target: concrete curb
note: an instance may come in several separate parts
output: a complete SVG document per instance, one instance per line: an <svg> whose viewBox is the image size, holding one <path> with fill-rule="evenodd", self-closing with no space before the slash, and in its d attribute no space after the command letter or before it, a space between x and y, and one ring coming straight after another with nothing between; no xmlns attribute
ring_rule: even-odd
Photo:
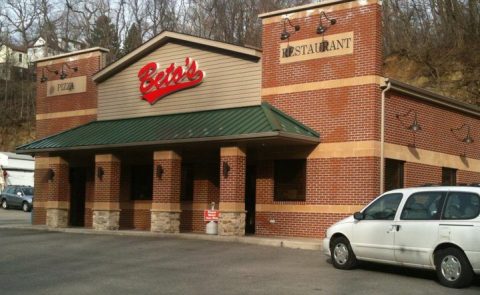
<svg viewBox="0 0 480 295"><path fill-rule="evenodd" d="M163 238L201 240L221 242L232 242L256 245L306 250L313 250L320 251L322 248L322 240L320 239L297 238L283 237L270 237L246 236L242 237L236 236L224 236L188 233L170 234L142 231L125 230L109 231L80 228L49 228L45 226L17 225L1 225L0 229L9 229L32 230L69 233L80 234L102 235L121 236L159 237Z"/></svg>

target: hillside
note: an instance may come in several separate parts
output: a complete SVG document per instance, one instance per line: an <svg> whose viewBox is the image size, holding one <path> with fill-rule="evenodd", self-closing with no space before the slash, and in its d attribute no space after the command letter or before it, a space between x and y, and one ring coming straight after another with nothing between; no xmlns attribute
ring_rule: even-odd
<svg viewBox="0 0 480 295"><path fill-rule="evenodd" d="M393 78L411 85L415 86L471 104L476 105L480 104L480 68L467 65L460 60L453 59L444 65L438 79L434 78L429 67L419 62L405 56L394 54L385 58L384 65L384 74L386 77Z"/></svg>

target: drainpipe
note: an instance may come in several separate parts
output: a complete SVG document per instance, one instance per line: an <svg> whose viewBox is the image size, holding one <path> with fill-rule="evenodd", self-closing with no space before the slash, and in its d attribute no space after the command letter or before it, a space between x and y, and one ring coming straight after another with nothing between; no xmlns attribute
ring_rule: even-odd
<svg viewBox="0 0 480 295"><path fill-rule="evenodd" d="M385 108L386 92L390 90L391 88L391 83L388 78L386 80L385 78L386 87L382 90L381 99L381 131L380 148L380 193L381 195L384 191L384 180L385 168L384 170L385 162L384 150L385 134Z"/></svg>

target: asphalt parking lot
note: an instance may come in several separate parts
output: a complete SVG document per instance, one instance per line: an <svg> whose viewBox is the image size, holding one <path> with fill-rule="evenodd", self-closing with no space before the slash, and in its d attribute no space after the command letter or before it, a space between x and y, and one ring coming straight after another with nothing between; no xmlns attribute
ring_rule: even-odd
<svg viewBox="0 0 480 295"><path fill-rule="evenodd" d="M464 294L479 294L480 284L478 279L472 287L461 290L454 290L443 287L436 282L434 273L430 272L368 264L352 271L341 271L334 269L318 251L300 250L232 243L152 237L97 235L75 234L11 228L0 228L0 266L1 294L276 294ZM0 210L0 222L4 218L5 211Z"/></svg>
<svg viewBox="0 0 480 295"><path fill-rule="evenodd" d="M6 225L30 225L31 223L31 213L29 212L24 212L20 210L8 210L0 209L0 227Z"/></svg>

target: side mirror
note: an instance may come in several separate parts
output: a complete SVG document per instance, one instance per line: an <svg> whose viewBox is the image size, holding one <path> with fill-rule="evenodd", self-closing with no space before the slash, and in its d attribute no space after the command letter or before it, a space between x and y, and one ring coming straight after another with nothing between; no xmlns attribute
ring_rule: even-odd
<svg viewBox="0 0 480 295"><path fill-rule="evenodd" d="M364 214L361 212L355 212L353 216L355 220L359 221L364 219Z"/></svg>

